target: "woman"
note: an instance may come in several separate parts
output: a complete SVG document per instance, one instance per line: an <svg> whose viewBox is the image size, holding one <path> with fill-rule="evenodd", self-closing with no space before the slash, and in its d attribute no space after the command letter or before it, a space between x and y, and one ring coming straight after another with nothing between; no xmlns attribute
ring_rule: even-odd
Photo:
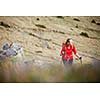
<svg viewBox="0 0 100 100"><path fill-rule="evenodd" d="M62 45L61 55L60 53L61 57L62 55L62 60L65 66L72 65L73 61L73 53L77 56L75 57L79 57L77 58L82 59L82 57L78 55L77 50L76 52L76 48L72 42L72 39L70 38L68 38L65 44Z"/></svg>

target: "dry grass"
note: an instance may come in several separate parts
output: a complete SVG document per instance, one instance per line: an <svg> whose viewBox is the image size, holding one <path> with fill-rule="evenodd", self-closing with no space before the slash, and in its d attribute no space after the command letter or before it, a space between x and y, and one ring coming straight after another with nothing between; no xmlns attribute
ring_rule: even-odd
<svg viewBox="0 0 100 100"><path fill-rule="evenodd" d="M37 66L29 65L30 66L23 64L21 61L20 63L18 62L14 63L11 61L7 59L5 62L1 62L0 65L0 82L22 82L20 83L26 82L24 83L29 82L34 82L32 83L37 82L35 83L40 82L44 82L42 83L47 82L100 82L100 68L97 67L99 66L92 66L91 64L81 65L83 66L78 65L74 65L71 69L66 69L62 67L59 65L53 65L50 67L46 67L42 68Z"/></svg>
<svg viewBox="0 0 100 100"><path fill-rule="evenodd" d="M51 17L53 16L48 17L44 16L26 17L22 17L18 16L20 17L0 17L0 22L4 22L0 24L0 49L4 43L13 42L17 42L21 44L23 46L25 53L26 56L28 55L30 57L25 57L27 58L26 59L30 58L31 60L31 57L36 59L40 58L43 60L49 60L51 61L56 60L56 62L59 62L61 58L60 57L59 55L61 48L62 41L66 39L68 37L72 37L73 40L79 52L83 52L81 53L88 55L86 56L83 55L85 59L84 64L82 68L80 67L74 66L73 71L71 70L69 74L63 71L63 68L59 65L54 65L50 67L46 68L42 68L32 65L27 65L22 62L16 62L16 59L14 59L15 63L14 63L8 59L5 61L0 63L0 82L93 82L98 82L99 80L99 68L97 71L92 65L91 67L91 63L93 59L88 57L89 55L100 60L100 34L99 36L100 30L100 26L90 22L94 19L96 23L100 23L100 17L92 17L68 16L70 17L63 16L59 16ZM80 35L81 31L82 32L88 33L89 37L93 37L91 38L86 38ZM86 64L90 62L90 65ZM80 21L76 20L79 19ZM77 28L75 27L78 26Z"/></svg>

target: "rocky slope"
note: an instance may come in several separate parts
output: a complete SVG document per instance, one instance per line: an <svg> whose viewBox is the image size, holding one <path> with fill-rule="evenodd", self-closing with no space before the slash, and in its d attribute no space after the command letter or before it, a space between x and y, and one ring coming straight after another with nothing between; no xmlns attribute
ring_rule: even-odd
<svg viewBox="0 0 100 100"><path fill-rule="evenodd" d="M83 57L83 64L93 64L94 67L99 61L100 63L100 17L90 16L92 17L86 16L87 17L81 16L35 16L31 17L27 16L25 17L21 16L15 17L17 16L6 17L2 17L4 16L0 17L0 48L2 48L3 44L8 43L18 43L22 46L24 51L24 55L21 60L18 60L14 59L15 62L13 66L15 66L15 70L23 69L23 68L23 66L27 66L25 67L26 69L24 70L31 70L31 68L27 69L27 67L28 66L32 66L33 64L37 66L45 67L53 64L54 65L58 65L62 64L61 59L60 53L62 42L67 39L65 38L71 37L73 40L75 45L76 45L78 53ZM74 59L74 63L80 64L80 62L75 60Z"/></svg>
<svg viewBox="0 0 100 100"><path fill-rule="evenodd" d="M62 41L66 39L68 37L72 37L73 40L75 45L76 45L78 52L83 56L85 56L86 61L91 60L91 58L93 58L100 59L100 17L75 17L77 16L70 17L66 17L58 16L52 17L43 16L45 17L38 16L34 16L36 17L0 17L0 46L1 48L3 44L7 42L17 42L21 44L23 46L26 57L27 55L26 59L39 59L47 61L60 61L61 59L61 57L59 55L61 48ZM80 33L83 33L81 32L88 34L89 37L81 36Z"/></svg>

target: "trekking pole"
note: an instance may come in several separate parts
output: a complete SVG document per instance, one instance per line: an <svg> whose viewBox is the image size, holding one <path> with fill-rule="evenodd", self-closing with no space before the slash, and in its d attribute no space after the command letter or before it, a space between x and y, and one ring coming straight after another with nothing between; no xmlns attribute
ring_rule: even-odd
<svg viewBox="0 0 100 100"><path fill-rule="evenodd" d="M63 65L62 61L62 57L60 60L61 67Z"/></svg>
<svg viewBox="0 0 100 100"><path fill-rule="evenodd" d="M81 67L82 65L82 57L78 58L80 59Z"/></svg>
<svg viewBox="0 0 100 100"><path fill-rule="evenodd" d="M82 57L74 59L79 61L80 59L80 63L82 66Z"/></svg>

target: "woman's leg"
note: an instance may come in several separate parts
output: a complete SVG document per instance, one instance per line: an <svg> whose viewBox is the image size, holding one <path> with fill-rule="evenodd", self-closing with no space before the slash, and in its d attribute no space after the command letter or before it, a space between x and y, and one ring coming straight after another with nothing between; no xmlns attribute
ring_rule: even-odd
<svg viewBox="0 0 100 100"><path fill-rule="evenodd" d="M73 59L70 59L69 61L69 65L72 65L73 61Z"/></svg>
<svg viewBox="0 0 100 100"><path fill-rule="evenodd" d="M63 60L63 63L66 68L69 66L69 61L67 60Z"/></svg>
<svg viewBox="0 0 100 100"><path fill-rule="evenodd" d="M66 65L67 60L62 60L64 65L65 67Z"/></svg>
<svg viewBox="0 0 100 100"><path fill-rule="evenodd" d="M64 67L64 71L65 73L68 72L69 73L70 72L72 68L72 64L73 60L63 60Z"/></svg>
<svg viewBox="0 0 100 100"><path fill-rule="evenodd" d="M72 65L73 61L73 59L69 60L63 60L63 62L64 66L68 66Z"/></svg>

